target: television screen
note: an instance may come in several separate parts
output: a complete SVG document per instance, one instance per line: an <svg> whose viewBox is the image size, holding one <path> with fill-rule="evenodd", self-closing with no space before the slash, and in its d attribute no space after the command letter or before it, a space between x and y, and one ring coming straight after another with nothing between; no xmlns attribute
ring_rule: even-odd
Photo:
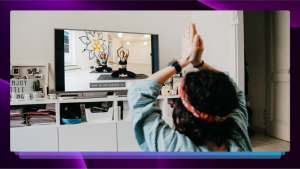
<svg viewBox="0 0 300 169"><path fill-rule="evenodd" d="M134 33L114 32L87 30L69 30L55 29L55 66L56 92L74 92L97 91L104 91L127 90L135 81L147 78L151 74L158 70L158 35L153 35L142 33Z"/></svg>

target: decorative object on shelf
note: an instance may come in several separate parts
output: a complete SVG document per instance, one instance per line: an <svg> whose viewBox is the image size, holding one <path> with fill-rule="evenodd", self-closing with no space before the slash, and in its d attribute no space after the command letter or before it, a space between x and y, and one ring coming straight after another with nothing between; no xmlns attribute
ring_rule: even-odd
<svg viewBox="0 0 300 169"><path fill-rule="evenodd" d="M41 90L40 92L40 84L39 80L37 80L33 82L33 97L36 98L41 98L42 92Z"/></svg>
<svg viewBox="0 0 300 169"><path fill-rule="evenodd" d="M184 78L182 77L173 77L173 89L177 89L176 88L175 84L177 84L178 87L178 84L182 84L181 83Z"/></svg>
<svg viewBox="0 0 300 169"><path fill-rule="evenodd" d="M88 121L86 119L85 107L85 104L80 104L81 114L81 118L83 122L84 122Z"/></svg>
<svg viewBox="0 0 300 169"><path fill-rule="evenodd" d="M82 122L82 121L81 117L80 119L69 119L61 118L63 123L66 124L77 124Z"/></svg>
<svg viewBox="0 0 300 169"><path fill-rule="evenodd" d="M81 111L80 106L80 104L64 104L63 106L62 104L61 110L63 110L63 112L61 112L61 122L64 124L74 124L81 123L82 119Z"/></svg>
<svg viewBox="0 0 300 169"><path fill-rule="evenodd" d="M90 66L90 69L94 69L94 66ZM98 60L99 60L99 59L98 58Z"/></svg>
<svg viewBox="0 0 300 169"><path fill-rule="evenodd" d="M24 77L23 73L27 79L23 78L29 83L27 84L32 86L30 88L31 92L27 89L21 94L24 95L25 93L29 93L32 95L33 93L33 80L34 79L30 78L30 75L37 75L33 73L33 71L41 75L41 78L38 74L37 77L40 81L40 86L43 90L44 92L44 96L47 96L49 83L49 71L48 66L49 68L49 63L37 63L31 64L20 62L13 62L11 65L12 67L16 67L20 68L19 72L22 73L21 75ZM42 95L42 91L40 91L40 95ZM21 96L22 98L20 99L23 99L23 96ZM23 80L22 78L19 80ZM27 76L26 74L27 72ZM29 76L29 79L28 77Z"/></svg>
<svg viewBox="0 0 300 169"><path fill-rule="evenodd" d="M170 86L163 86L161 90L162 96L167 96L171 95L171 90Z"/></svg>
<svg viewBox="0 0 300 169"><path fill-rule="evenodd" d="M25 101L29 101L30 99L30 94L25 94L24 97Z"/></svg>
<svg viewBox="0 0 300 169"><path fill-rule="evenodd" d="M114 93L113 95L109 95L106 97L111 98L119 98L117 97L119 96Z"/></svg>
<svg viewBox="0 0 300 169"><path fill-rule="evenodd" d="M48 98L51 100L56 100L56 94L47 94L51 97Z"/></svg>
<svg viewBox="0 0 300 169"><path fill-rule="evenodd" d="M36 79L42 79L43 75L42 77L42 74L35 74L34 77Z"/></svg>
<svg viewBox="0 0 300 169"><path fill-rule="evenodd" d="M28 68L27 71L28 76L29 75L33 75L33 72L31 68Z"/></svg>
<svg viewBox="0 0 300 169"><path fill-rule="evenodd" d="M39 68L35 67L33 69L32 67L32 72L35 73L39 73Z"/></svg>
<svg viewBox="0 0 300 169"><path fill-rule="evenodd" d="M181 83L178 83L177 86L177 91L178 95L180 95L180 91Z"/></svg>
<svg viewBox="0 0 300 169"><path fill-rule="evenodd" d="M33 90L33 80L31 79L10 79L10 89L11 97L13 98L12 96L13 92L16 96L15 100L16 99L24 99L24 95L27 94L32 94Z"/></svg>
<svg viewBox="0 0 300 169"><path fill-rule="evenodd" d="M87 108L85 109L87 122L94 122L111 121L112 119L113 111L113 107L110 107L110 109L109 107L107 111L107 109L97 110L94 108L89 109Z"/></svg>
<svg viewBox="0 0 300 169"><path fill-rule="evenodd" d="M44 92L45 99L47 97L49 92L49 88L48 85L45 85L43 90Z"/></svg>
<svg viewBox="0 0 300 169"><path fill-rule="evenodd" d="M173 89L172 92L171 96L172 94L173 96L177 94L177 90L175 89Z"/></svg>
<svg viewBox="0 0 300 169"><path fill-rule="evenodd" d="M17 67L16 66L13 70L13 75L19 75L19 68Z"/></svg>
<svg viewBox="0 0 300 169"><path fill-rule="evenodd" d="M10 79L13 79L14 77L11 65L10 63Z"/></svg>
<svg viewBox="0 0 300 169"><path fill-rule="evenodd" d="M80 41L86 45L86 47L82 52L88 51L89 53L89 60L90 60L96 57L97 58L100 54L100 48L107 49L107 46L104 44L105 40L103 40L103 36L102 32L90 31L85 31L86 36L83 36L79 37ZM102 44L101 46L101 42L102 40Z"/></svg>

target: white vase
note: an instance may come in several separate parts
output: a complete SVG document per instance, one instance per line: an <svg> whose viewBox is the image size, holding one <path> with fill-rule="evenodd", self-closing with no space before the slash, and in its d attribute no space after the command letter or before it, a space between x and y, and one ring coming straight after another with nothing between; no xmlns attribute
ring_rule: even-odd
<svg viewBox="0 0 300 169"><path fill-rule="evenodd" d="M41 98L42 92L43 91L33 91L33 98Z"/></svg>

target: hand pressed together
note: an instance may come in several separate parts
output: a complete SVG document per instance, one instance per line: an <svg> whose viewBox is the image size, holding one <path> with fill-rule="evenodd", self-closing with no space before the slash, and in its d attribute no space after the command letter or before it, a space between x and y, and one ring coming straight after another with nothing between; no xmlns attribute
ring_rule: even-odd
<svg viewBox="0 0 300 169"><path fill-rule="evenodd" d="M182 61L185 62L192 63L194 66L202 63L202 55L204 48L203 46L203 42L200 36L200 35L197 34L197 31L195 25L196 24L189 22L185 29L185 33L182 36Z"/></svg>

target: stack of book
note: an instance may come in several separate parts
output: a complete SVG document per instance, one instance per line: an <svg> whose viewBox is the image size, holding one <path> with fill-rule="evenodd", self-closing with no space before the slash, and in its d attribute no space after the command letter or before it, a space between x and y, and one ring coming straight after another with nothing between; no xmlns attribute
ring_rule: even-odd
<svg viewBox="0 0 300 169"><path fill-rule="evenodd" d="M13 127L24 127L26 126L24 122L24 119L22 113L24 113L26 111L27 107L26 105L20 105L16 106L11 106L10 111L10 126Z"/></svg>
<svg viewBox="0 0 300 169"><path fill-rule="evenodd" d="M46 108L42 108L31 106L15 107L11 107L11 112L10 117L11 123L11 127L20 127L38 125L55 125L56 123L55 108L55 104L46 104Z"/></svg>

